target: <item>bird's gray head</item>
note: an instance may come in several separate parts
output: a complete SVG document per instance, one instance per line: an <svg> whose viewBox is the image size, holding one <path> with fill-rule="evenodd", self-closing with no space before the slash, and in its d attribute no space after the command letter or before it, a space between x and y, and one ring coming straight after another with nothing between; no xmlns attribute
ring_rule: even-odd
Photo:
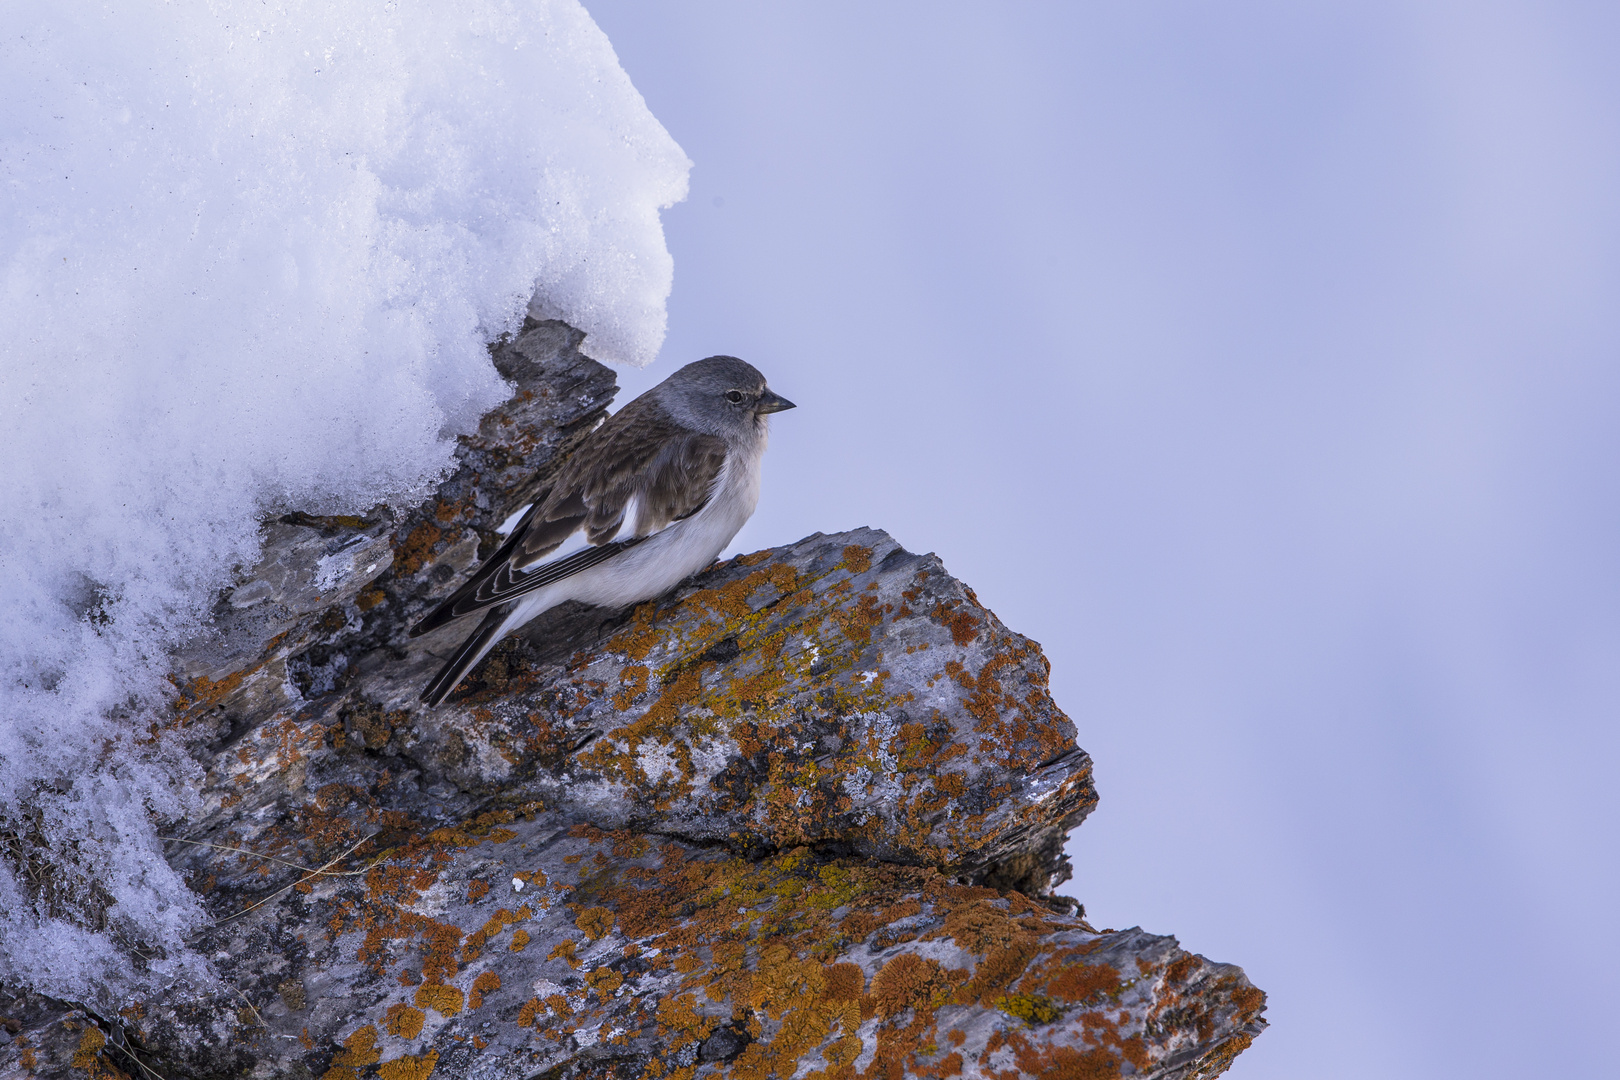
<svg viewBox="0 0 1620 1080"><path fill-rule="evenodd" d="M660 402L675 419L691 429L731 439L765 434L768 414L796 407L793 403L769 390L764 376L750 364L731 356L713 356L686 365L671 375L656 389Z"/></svg>

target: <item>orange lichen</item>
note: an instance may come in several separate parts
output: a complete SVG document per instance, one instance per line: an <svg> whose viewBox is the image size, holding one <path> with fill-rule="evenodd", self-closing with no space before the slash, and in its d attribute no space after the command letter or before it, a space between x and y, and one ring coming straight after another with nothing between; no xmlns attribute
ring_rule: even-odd
<svg viewBox="0 0 1620 1080"><path fill-rule="evenodd" d="M419 1035L424 1025L425 1015L421 1010L404 1003L390 1005L385 1014L385 1028L391 1034L404 1039L414 1039Z"/></svg>
<svg viewBox="0 0 1620 1080"><path fill-rule="evenodd" d="M976 1001L983 1006L993 1006L994 998L1017 980L1039 949L1034 941L1020 939L1005 947L995 947L987 951L970 978L961 988L956 998L964 1003Z"/></svg>
<svg viewBox="0 0 1620 1080"><path fill-rule="evenodd" d="M644 665L634 664L625 667L620 673L621 689L612 697L614 707L620 711L628 709L634 701L646 687L648 670Z"/></svg>
<svg viewBox="0 0 1620 1080"><path fill-rule="evenodd" d="M434 1070L438 1059L437 1050L430 1050L419 1056L404 1056L381 1063L378 1067L378 1080L427 1080Z"/></svg>
<svg viewBox="0 0 1620 1080"><path fill-rule="evenodd" d="M921 913L922 907L919 901L915 898L909 898L898 903L891 905L883 911L881 918L886 923L892 923Z"/></svg>
<svg viewBox="0 0 1620 1080"><path fill-rule="evenodd" d="M1008 1039L1014 1049L1016 1063L1021 1073L1060 1080L1116 1080L1120 1075L1120 1058L1105 1048L1097 1047L1081 1050L1071 1046L1035 1046L1020 1034L1015 1033Z"/></svg>
<svg viewBox="0 0 1620 1080"><path fill-rule="evenodd" d="M598 940L612 931L614 920L613 912L604 907L594 906L581 911L575 921L575 925L592 941Z"/></svg>
<svg viewBox="0 0 1620 1080"><path fill-rule="evenodd" d="M859 545L849 545L843 548L843 563L853 574L861 574L866 572L870 569L872 552L870 548Z"/></svg>
<svg viewBox="0 0 1620 1080"><path fill-rule="evenodd" d="M877 1005L878 1015L886 1018L894 1016L908 1008L931 1009L936 1003L936 994L941 999L953 986L938 961L911 953L902 953L891 960L872 978L872 991Z"/></svg>
<svg viewBox="0 0 1620 1080"><path fill-rule="evenodd" d="M86 1024L84 1030L70 1062L70 1067L88 1070L92 1076L100 1075L102 1068L100 1053L106 1043L106 1035L94 1024Z"/></svg>
<svg viewBox="0 0 1620 1080"><path fill-rule="evenodd" d="M429 947L423 960L422 976L425 981L437 981L454 977L459 969L456 953L464 934L459 928L448 924L430 923L423 931Z"/></svg>
<svg viewBox="0 0 1620 1080"><path fill-rule="evenodd" d="M237 690L248 676L262 665L254 665L232 673L217 681L201 675L186 681L181 688L181 696L176 702L176 708L192 713L199 713L215 707Z"/></svg>
<svg viewBox="0 0 1620 1080"><path fill-rule="evenodd" d="M982 953L1005 948L1024 934L1023 929L1001 909L983 900L974 900L949 911L938 934L951 938L962 948L975 953Z"/></svg>
<svg viewBox="0 0 1620 1080"><path fill-rule="evenodd" d="M1233 990L1230 996L1231 1003L1239 1012L1248 1014L1257 1012L1264 1005L1265 997L1264 993L1254 986L1247 986Z"/></svg>
<svg viewBox="0 0 1620 1080"><path fill-rule="evenodd" d="M610 996L623 985L624 980L620 973L610 968L603 967L592 970L585 975L585 982L604 999Z"/></svg>
<svg viewBox="0 0 1620 1080"><path fill-rule="evenodd" d="M468 1008L476 1009L482 1006L484 995L499 990L502 984L499 975L492 971L484 971L477 976L474 981L468 997Z"/></svg>
<svg viewBox="0 0 1620 1080"><path fill-rule="evenodd" d="M381 1056L375 1047L378 1034L376 1027L368 1024L351 1033L342 1044L344 1049L335 1056L332 1063L333 1069L326 1074L327 1080L340 1080L332 1075L333 1071L340 1069L346 1070L346 1075L353 1076L352 1070L375 1064Z"/></svg>
<svg viewBox="0 0 1620 1080"><path fill-rule="evenodd" d="M505 927L532 916L532 910L525 905L516 912L503 908L496 911L479 930L467 935L466 942L461 951L461 963L467 963L480 957L489 940L501 932Z"/></svg>
<svg viewBox="0 0 1620 1080"><path fill-rule="evenodd" d="M855 941L865 940L878 927L883 925L884 921L880 914L856 910L848 913L840 924L841 928L850 940Z"/></svg>
<svg viewBox="0 0 1620 1080"><path fill-rule="evenodd" d="M394 547L394 565L396 577L407 577L418 573L431 557L435 546L443 536L443 531L428 521L422 521Z"/></svg>
<svg viewBox="0 0 1620 1080"><path fill-rule="evenodd" d="M882 621L883 613L875 599L868 595L863 595L852 608L836 610L832 616L841 628L846 639L855 644L863 645L871 641L873 629Z"/></svg>
<svg viewBox="0 0 1620 1080"><path fill-rule="evenodd" d="M463 1008L464 996L461 990L455 987L442 984L420 986L415 996L415 1003L420 1008L430 1008L444 1016L449 1017L458 1014Z"/></svg>
<svg viewBox="0 0 1620 1080"><path fill-rule="evenodd" d="M467 902L472 903L478 901L490 892L490 887L487 881L480 879L474 879L468 882L467 895Z"/></svg>
<svg viewBox="0 0 1620 1080"><path fill-rule="evenodd" d="M1166 982L1172 984L1184 982L1188 977L1199 965L1199 958L1191 954L1184 954L1169 965L1166 970Z"/></svg>
<svg viewBox="0 0 1620 1080"><path fill-rule="evenodd" d="M856 964L846 962L827 965L823 968L823 995L827 1000L836 1002L858 1000L865 989L866 981L864 971Z"/></svg>
<svg viewBox="0 0 1620 1080"><path fill-rule="evenodd" d="M1204 1057L1202 1063L1202 1076L1216 1076L1225 1071L1238 1054L1252 1045L1253 1037L1245 1032L1239 1032L1219 1045Z"/></svg>
<svg viewBox="0 0 1620 1080"><path fill-rule="evenodd" d="M934 617L945 625L950 633L954 646L963 647L971 645L977 637L977 629L982 621L966 612L961 611L951 612L942 605L934 611Z"/></svg>
<svg viewBox="0 0 1620 1080"><path fill-rule="evenodd" d="M1044 988L1046 994L1072 1002L1086 1002L1098 997L1115 994L1121 989L1120 972L1109 964L1089 965L1082 962L1062 967L1045 979ZM1026 984L1038 979L1046 973L1043 969L1039 974L1031 972L1031 978L1025 980ZM1052 961L1048 961L1042 969L1049 968Z"/></svg>
<svg viewBox="0 0 1620 1080"><path fill-rule="evenodd" d="M514 932L511 942L509 944L509 950L513 952L520 952L524 950L531 939L529 933L525 930L519 929Z"/></svg>

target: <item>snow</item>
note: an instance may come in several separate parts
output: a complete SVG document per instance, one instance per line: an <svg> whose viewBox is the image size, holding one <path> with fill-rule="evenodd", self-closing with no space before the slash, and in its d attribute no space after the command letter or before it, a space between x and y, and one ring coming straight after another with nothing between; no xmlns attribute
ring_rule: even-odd
<svg viewBox="0 0 1620 1080"><path fill-rule="evenodd" d="M260 518L287 507L334 514L417 498L444 470L456 435L509 392L489 363L484 343L520 323L526 308L585 330L585 351L600 359L644 366L660 348L672 271L658 212L685 196L689 161L644 105L599 29L575 0L461 0L428 6L376 2L248 3L182 1L158 5L5 5L0 74L0 408L6 429L0 501L0 978L85 1002L127 988L130 980L208 977L183 940L203 916L159 853L158 831L195 809L186 790L194 767L149 730L168 713L167 652L200 627L212 597L256 551ZM63 909L107 911L106 930L90 932L59 917ZM150 975L131 974L114 941L151 956ZM46 877L67 893L52 910L28 882Z"/></svg>

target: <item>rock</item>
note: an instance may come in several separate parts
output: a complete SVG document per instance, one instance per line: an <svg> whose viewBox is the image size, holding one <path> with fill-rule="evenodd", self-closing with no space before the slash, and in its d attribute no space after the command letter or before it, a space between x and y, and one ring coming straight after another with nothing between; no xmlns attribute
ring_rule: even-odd
<svg viewBox="0 0 1620 1080"><path fill-rule="evenodd" d="M745 1025L733 1021L719 1027L698 1046L697 1060L706 1063L729 1063L735 1060L754 1039Z"/></svg>
<svg viewBox="0 0 1620 1080"><path fill-rule="evenodd" d="M644 605L587 651L559 657L529 635L453 705L419 719L402 749L441 760L464 754L452 769L458 787L563 809L601 828L628 827L757 856L806 844L818 852L932 866L972 879L994 874L1009 886L1043 896L1068 875L1060 852L1063 835L1095 805L1089 758L1074 745L1074 729L1046 692L1047 664L1034 643L1008 631L930 556L913 555L880 531L863 529L735 559L702 575L658 605ZM403 711L415 684L405 684L376 707Z"/></svg>
<svg viewBox="0 0 1620 1080"><path fill-rule="evenodd" d="M492 353L518 392L460 446L457 470L422 508L345 519L291 515L266 524L263 559L219 598L216 636L175 659L183 689L171 730L203 766L205 810L169 848L218 921L194 943L220 973L213 991L173 987L104 1015L24 993L0 998L15 1038L0 1047L0 1073L64 1077L93 1066L167 1077L468 1077L990 1075L1213 1077L1263 1028L1264 997L1236 967L1213 964L1142 930L1096 931L1056 888L1069 876L1061 841L1095 804L1090 761L1048 693L1040 648L1004 627L934 556L913 554L877 529L822 536L712 566L667 597L624 613L567 605L498 647L449 703L428 711L415 698L465 626L411 640L407 628L497 541L496 527L531 498L612 399L612 374L579 355L577 331L534 321Z"/></svg>

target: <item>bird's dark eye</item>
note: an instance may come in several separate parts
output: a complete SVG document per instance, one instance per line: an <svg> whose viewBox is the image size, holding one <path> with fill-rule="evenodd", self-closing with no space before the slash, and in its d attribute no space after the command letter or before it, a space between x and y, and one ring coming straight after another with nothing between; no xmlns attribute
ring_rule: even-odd
<svg viewBox="0 0 1620 1080"><path fill-rule="evenodd" d="M744 395L739 390L730 390L725 395L726 399L733 404L737 404L742 402Z"/></svg>

